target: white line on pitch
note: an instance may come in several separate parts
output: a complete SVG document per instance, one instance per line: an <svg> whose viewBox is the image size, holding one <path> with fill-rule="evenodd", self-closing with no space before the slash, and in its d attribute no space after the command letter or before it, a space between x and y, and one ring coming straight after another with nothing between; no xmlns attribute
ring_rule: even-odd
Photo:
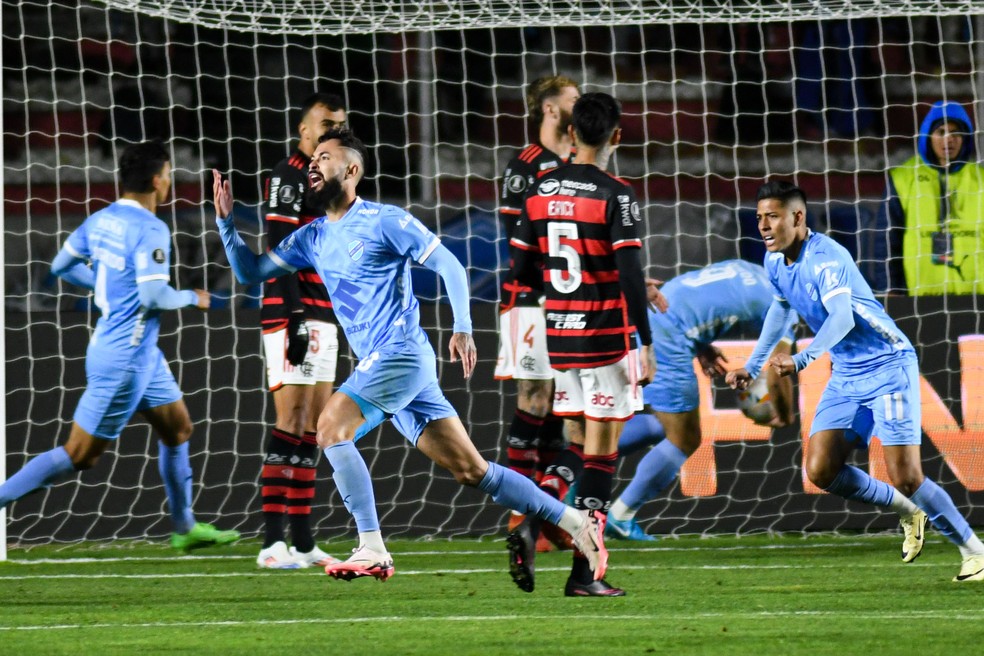
<svg viewBox="0 0 984 656"><path fill-rule="evenodd" d="M565 620L565 614L536 616L524 615L475 616L399 616L332 618L313 618L282 620L239 620L217 621L77 624L9 626L0 626L0 631L23 631L101 629L219 627L290 625L388 623L436 621L440 622L500 622ZM980 622L982 613L973 608L960 611L899 611L887 613L847 611L778 611L742 612L691 612L674 614L661 612L650 615L600 615L605 621L691 621L697 619L724 619L730 621L769 618L788 618L847 617L862 620L890 620L941 619Z"/></svg>

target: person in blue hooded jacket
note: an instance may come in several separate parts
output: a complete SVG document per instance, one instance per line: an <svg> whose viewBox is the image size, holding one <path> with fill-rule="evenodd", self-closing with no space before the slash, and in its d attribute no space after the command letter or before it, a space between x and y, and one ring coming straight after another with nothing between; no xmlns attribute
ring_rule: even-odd
<svg viewBox="0 0 984 656"><path fill-rule="evenodd" d="M980 223L984 217L984 169L975 160L974 131L970 117L960 104L952 101L938 101L932 105L921 125L918 140L918 154L888 172L887 193L876 225L879 237L875 247L875 261L887 263L876 273L875 286L891 293L906 293L913 295L971 294L984 293L984 232Z"/></svg>

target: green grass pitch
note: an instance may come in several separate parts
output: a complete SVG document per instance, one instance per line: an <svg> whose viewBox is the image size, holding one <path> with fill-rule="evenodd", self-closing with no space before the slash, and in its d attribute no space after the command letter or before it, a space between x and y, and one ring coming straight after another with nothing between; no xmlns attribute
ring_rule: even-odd
<svg viewBox="0 0 984 656"><path fill-rule="evenodd" d="M626 598L573 599L562 596L570 558L566 552L539 555L535 593L522 593L509 581L503 540L436 542L392 541L396 575L385 583L367 579L349 582L333 581L318 570L262 571L255 569L256 541L179 558L163 545L140 543L89 544L11 549L8 562L0 564L0 654L35 656L46 654L451 654L455 656L501 654L560 656L570 654L757 654L862 655L979 653L984 643L984 583L953 584L960 562L956 548L933 535L919 560L904 566L899 559L900 536L800 535L664 539L650 546L613 541L609 582L627 589ZM336 556L352 544L338 541L330 545Z"/></svg>

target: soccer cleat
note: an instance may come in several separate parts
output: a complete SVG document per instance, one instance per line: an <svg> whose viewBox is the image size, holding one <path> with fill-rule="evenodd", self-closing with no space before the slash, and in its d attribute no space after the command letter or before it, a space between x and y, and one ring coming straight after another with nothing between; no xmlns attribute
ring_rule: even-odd
<svg viewBox="0 0 984 656"><path fill-rule="evenodd" d="M266 569L297 569L301 567L288 550L284 541L278 541L268 547L261 549L256 561L258 567Z"/></svg>
<svg viewBox="0 0 984 656"><path fill-rule="evenodd" d="M325 567L325 573L336 579L348 581L358 578L370 576L380 581L384 581L394 574L395 570L392 557L387 553L381 553L371 549L364 544L353 550L353 554L346 561L338 561Z"/></svg>
<svg viewBox="0 0 984 656"><path fill-rule="evenodd" d="M963 560L960 572L952 581L959 582L984 581L984 555L972 555Z"/></svg>
<svg viewBox="0 0 984 656"><path fill-rule="evenodd" d="M902 546L902 559L903 563L909 563L913 561L920 555L923 548L925 535L924 534L925 528L927 521L927 516L925 512L919 510L910 517L900 519L900 524L904 533L904 540Z"/></svg>
<svg viewBox="0 0 984 656"><path fill-rule="evenodd" d="M293 545L290 549L290 556L299 567L303 568L315 566L323 568L336 563L340 563L340 560L328 554L316 546L309 552L299 552Z"/></svg>
<svg viewBox="0 0 984 656"><path fill-rule="evenodd" d="M195 523L187 533L171 533L171 546L177 550L186 552L194 549L216 545L230 544L240 539L240 532L233 530L220 530L207 523Z"/></svg>
<svg viewBox="0 0 984 656"><path fill-rule="evenodd" d="M554 543L546 536L546 530L542 530L538 535L536 541L536 553L546 553L554 550ZM517 528L525 519L526 515L513 512L509 516L507 527L507 531L511 532ZM566 532L560 531L566 537ZM546 527L547 523L542 526Z"/></svg>
<svg viewBox="0 0 984 656"><path fill-rule="evenodd" d="M606 514L596 510L581 510L580 513L586 522L572 535L575 547L584 555L587 560L595 581L599 581L604 577L608 563L608 551L605 546L603 537L606 523Z"/></svg>
<svg viewBox="0 0 984 656"><path fill-rule="evenodd" d="M658 540L658 538L650 535L645 532L635 519L623 520L618 520L608 516L605 528L605 536L617 539L635 541L653 542Z"/></svg>
<svg viewBox="0 0 984 656"><path fill-rule="evenodd" d="M565 586L564 595L570 597L585 597L589 596L610 597L618 597L625 596L625 590L613 587L603 580L595 580L587 584L583 584L578 582L572 578L569 578Z"/></svg>
<svg viewBox="0 0 984 656"><path fill-rule="evenodd" d="M506 541L509 554L509 571L513 581L520 589L526 592L532 592L534 588L536 542L531 521L527 518L508 534Z"/></svg>

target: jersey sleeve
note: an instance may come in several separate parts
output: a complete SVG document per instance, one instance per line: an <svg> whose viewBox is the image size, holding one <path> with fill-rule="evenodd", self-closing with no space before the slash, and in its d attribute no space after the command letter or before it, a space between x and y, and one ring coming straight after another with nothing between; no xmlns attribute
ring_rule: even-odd
<svg viewBox="0 0 984 656"><path fill-rule="evenodd" d="M639 233L639 224L641 220L641 214L637 200L631 187L626 185L618 189L609 201L607 209L607 219L611 229L611 238L613 251L628 247L641 249L642 243Z"/></svg>
<svg viewBox="0 0 984 656"><path fill-rule="evenodd" d="M773 294L774 299L781 302L786 302L785 296L778 284L778 268L780 260L785 257L783 254L767 253L764 262L764 267L766 271L769 284Z"/></svg>
<svg viewBox="0 0 984 656"><path fill-rule="evenodd" d="M136 275L137 284L154 280L170 281L170 256L171 240L168 231L163 222L157 221L148 225L141 233L134 252L134 263Z"/></svg>
<svg viewBox="0 0 984 656"><path fill-rule="evenodd" d="M312 249L311 241L316 235L315 224L309 224L299 229L294 231L269 252L269 256L278 266L289 271L295 271L299 269L312 268L315 260L311 257Z"/></svg>
<svg viewBox="0 0 984 656"><path fill-rule="evenodd" d="M498 211L499 219L506 232L507 240L512 238L516 221L522 210L526 194L535 180L528 164L517 158L515 158L509 162L503 177Z"/></svg>
<svg viewBox="0 0 984 656"><path fill-rule="evenodd" d="M437 247L441 243L439 238L432 232L418 219L408 213L392 208L381 213L379 225L381 239L391 250L400 255L408 257L419 263L423 263Z"/></svg>
<svg viewBox="0 0 984 656"><path fill-rule="evenodd" d="M850 269L855 266L852 261L849 266L843 254L836 251L831 252L825 249L814 254L809 270L815 275L815 282L820 299L825 305L829 299L840 294L851 294Z"/></svg>
<svg viewBox="0 0 984 656"><path fill-rule="evenodd" d="M64 248L74 257L87 261L91 259L91 253L88 242L88 221L86 221L68 236L64 244Z"/></svg>
<svg viewBox="0 0 984 656"><path fill-rule="evenodd" d="M264 218L267 228L268 246L272 249L288 234L299 227L302 206L304 183L303 172L291 166L285 159L273 169L267 181L264 206Z"/></svg>

